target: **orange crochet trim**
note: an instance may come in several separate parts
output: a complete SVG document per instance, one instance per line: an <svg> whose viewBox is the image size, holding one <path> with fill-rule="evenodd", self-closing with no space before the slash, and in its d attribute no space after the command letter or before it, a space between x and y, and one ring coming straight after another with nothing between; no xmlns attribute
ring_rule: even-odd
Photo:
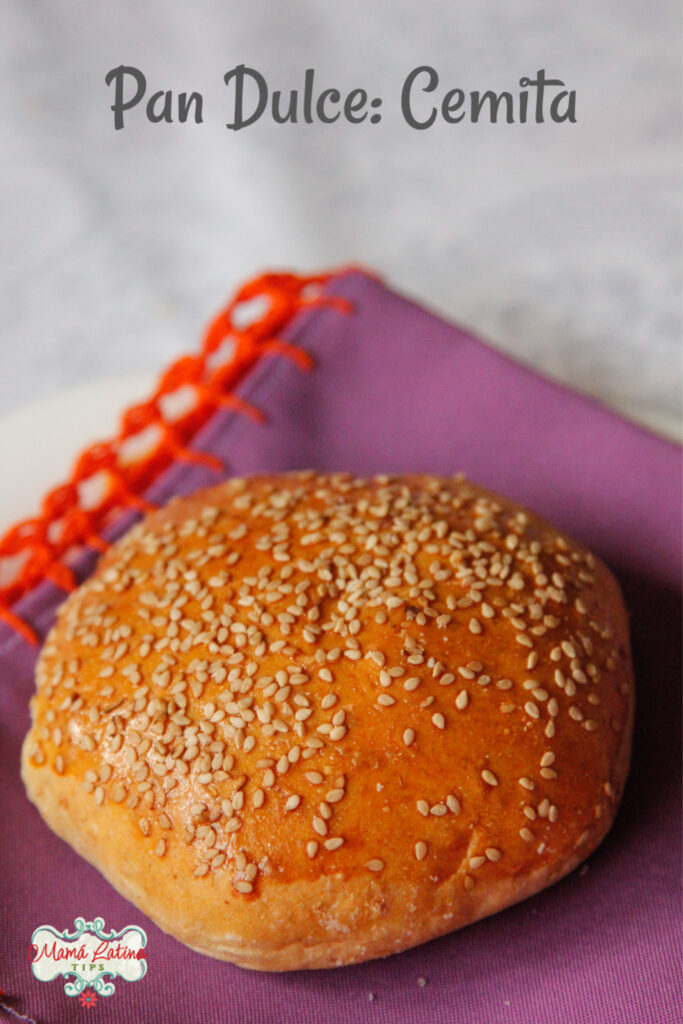
<svg viewBox="0 0 683 1024"><path fill-rule="evenodd" d="M43 499L38 517L17 523L0 538L0 565L8 559L17 560L11 581L0 586L0 618L33 644L39 643L35 631L12 610L13 605L46 578L68 592L78 582L64 560L75 548L86 546L103 552L108 546L100 533L121 511L131 508L144 511L154 507L142 496L148 487L173 460L181 459L222 471L223 465L216 456L188 448L193 437L215 410L226 407L259 423L265 420L263 412L236 396L232 391L260 357L268 354L293 361L303 372L312 369L312 359L306 351L277 337L301 308L325 305L347 313L351 305L342 298L322 294L319 288L335 274L306 276L270 273L244 284L224 310L209 324L198 353L177 359L162 373L151 399L124 410L116 438L91 445L77 458L69 480L50 491ZM239 312L253 302L266 307L245 326L239 326ZM193 400L179 415L170 415L169 400L180 399L183 392ZM233 347L227 358L218 351L228 343ZM86 494L94 488L100 492L95 501ZM142 453L134 454L136 442Z"/></svg>

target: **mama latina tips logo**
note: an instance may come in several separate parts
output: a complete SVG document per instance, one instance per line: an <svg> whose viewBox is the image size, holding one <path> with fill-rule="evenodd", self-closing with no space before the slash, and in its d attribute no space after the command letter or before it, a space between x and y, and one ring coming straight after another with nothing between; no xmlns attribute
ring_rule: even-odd
<svg viewBox="0 0 683 1024"><path fill-rule="evenodd" d="M140 981L148 970L145 951L147 935L139 926L129 926L118 932L104 930L104 919L99 918L89 921L79 917L74 920L75 931L59 932L50 925L39 926L32 935L29 957L33 974L40 981L48 982L65 977L64 991L67 996L78 997L83 1007L91 1008L101 996L107 997L114 994L115 986L112 979L120 977L127 981Z"/></svg>

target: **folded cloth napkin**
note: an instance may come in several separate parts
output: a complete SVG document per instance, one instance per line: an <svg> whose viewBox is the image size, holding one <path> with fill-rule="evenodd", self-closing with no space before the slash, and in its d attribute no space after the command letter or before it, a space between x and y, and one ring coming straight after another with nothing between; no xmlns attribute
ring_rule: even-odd
<svg viewBox="0 0 683 1024"><path fill-rule="evenodd" d="M680 755L679 751L681 490L679 449L519 365L359 271L331 275L322 291L348 301L300 309L278 337L312 356L313 372L302 373L299 359L263 357L242 378L235 392L248 406L217 410L194 437L193 448L220 457L227 475L310 467L362 474L419 471L449 474L462 470L475 481L524 503L566 530L603 557L619 577L630 612L638 701L632 770L619 816L611 833L585 866L538 896L478 924L389 959L336 970L279 975L255 974L196 954L161 932L48 829L25 797L19 774L20 745L28 726L36 647L0 621L0 686L2 839L0 843L0 1004L20 1019L55 1022L79 1020L91 1012L64 994L64 983L35 980L27 956L33 930L43 923L70 930L76 917L103 917L108 929L137 924L148 932L147 975L139 982L116 981L115 995L99 999L91 1014L101 1022L228 1022L232 1024L366 1024L501 1024L602 1024L681 1021L679 981ZM214 465L174 461L147 489L154 503L221 479ZM43 636L64 593L52 582L43 582L13 609ZM76 572L86 574L95 562L93 553L80 558ZM131 521L132 512L108 530L113 537ZM263 423L243 414L254 407L266 415Z"/></svg>

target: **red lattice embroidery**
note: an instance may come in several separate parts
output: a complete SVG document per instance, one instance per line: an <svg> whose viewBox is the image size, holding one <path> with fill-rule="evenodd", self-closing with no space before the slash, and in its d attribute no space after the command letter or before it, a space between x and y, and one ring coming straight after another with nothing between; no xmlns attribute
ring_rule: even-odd
<svg viewBox="0 0 683 1024"><path fill-rule="evenodd" d="M68 591L76 587L75 577L64 561L66 554L83 545L102 551L108 546L100 533L123 509L132 508L144 511L154 507L142 496L148 487L171 462L178 459L204 464L221 471L224 466L216 456L188 448L190 441L215 410L228 407L258 423L265 419L263 412L236 396L233 390L258 359L267 354L290 359L304 372L312 369L312 359L306 351L277 337L301 308L326 305L347 313L351 307L345 299L322 294L320 288L333 274L306 276L273 273L261 276L245 284L207 328L198 354L180 357L162 373L152 397L123 411L116 438L91 445L77 458L69 480L46 494L37 517L17 523L0 538L0 565L10 559L16 563L10 581L0 586L0 617L32 644L39 642L32 628L12 610L14 604L45 579ZM239 326L240 312L255 302L264 309L246 325ZM180 414L170 417L168 406L183 393L192 400ZM232 347L228 357L220 353L226 343ZM98 492L96 499L87 496L94 490Z"/></svg>

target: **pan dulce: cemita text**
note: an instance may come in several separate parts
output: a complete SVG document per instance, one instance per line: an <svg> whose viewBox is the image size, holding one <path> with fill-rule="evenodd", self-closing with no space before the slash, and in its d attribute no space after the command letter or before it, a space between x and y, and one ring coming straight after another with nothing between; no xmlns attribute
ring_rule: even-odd
<svg viewBox="0 0 683 1024"><path fill-rule="evenodd" d="M543 67L533 77L523 76L514 91L468 90L443 84L436 69L427 64L412 69L403 80L397 105L403 120L413 130L427 130L436 124L487 123L521 124L534 123L576 123L576 91L567 87L562 79L549 77ZM227 91L228 130L239 131L264 121L279 124L332 124L339 121L354 125L378 125L382 120L383 99L358 86L344 90L334 87L319 87L315 68L306 69L297 88L272 89L265 75L255 68L240 63L223 75ZM169 88L149 89L146 76L140 69L122 64L106 73L105 82L113 91L114 128L120 130L127 126L129 119L145 119L150 123L204 124L205 96L197 90L176 92Z"/></svg>

